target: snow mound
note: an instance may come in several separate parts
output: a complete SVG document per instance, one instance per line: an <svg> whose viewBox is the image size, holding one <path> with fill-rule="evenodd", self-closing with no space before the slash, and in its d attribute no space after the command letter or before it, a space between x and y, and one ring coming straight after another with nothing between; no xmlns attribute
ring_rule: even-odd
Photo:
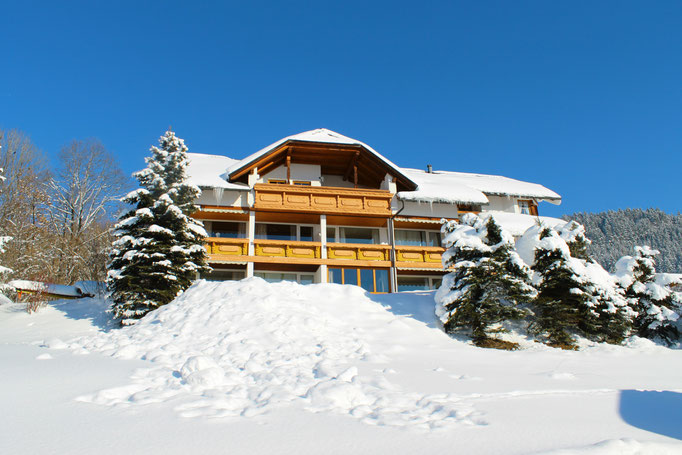
<svg viewBox="0 0 682 455"><path fill-rule="evenodd" d="M454 394L421 394L405 390L387 379L386 356L381 352L371 352L372 341L378 337L399 339L415 329L404 324L395 324L396 316L358 287L322 284L304 286L293 283L267 283L257 277L237 282L198 282L173 302L150 314L133 326L71 341L70 349L99 352L119 358L148 360L151 367L135 371L132 384L77 398L78 400L106 405L131 405L178 400L177 410L184 417L251 417L277 407L296 403L312 412L333 412L352 416L370 424L434 429L459 424L475 425L483 424L472 405L461 402Z"/></svg>

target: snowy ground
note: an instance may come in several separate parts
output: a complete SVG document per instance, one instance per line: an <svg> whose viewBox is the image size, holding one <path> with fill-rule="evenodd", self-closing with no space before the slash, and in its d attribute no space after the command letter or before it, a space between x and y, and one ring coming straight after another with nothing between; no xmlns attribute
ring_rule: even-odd
<svg viewBox="0 0 682 455"><path fill-rule="evenodd" d="M432 292L370 295L355 287L331 285L268 284L257 278L234 283L200 282L173 303L148 316L134 327L111 330L101 300L58 301L30 316L17 304L0 305L0 404L0 454L79 453L300 453L623 454L682 454L682 351L664 348L643 340L632 341L628 347L586 346L579 352L567 352L528 343L523 351L509 352L481 349L445 336L436 325Z"/></svg>

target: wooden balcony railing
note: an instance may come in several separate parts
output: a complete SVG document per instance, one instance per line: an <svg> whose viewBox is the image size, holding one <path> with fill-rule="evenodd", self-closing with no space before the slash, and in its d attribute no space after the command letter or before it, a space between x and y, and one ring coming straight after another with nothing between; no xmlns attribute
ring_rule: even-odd
<svg viewBox="0 0 682 455"><path fill-rule="evenodd" d="M389 191L372 189L361 189L330 187L306 186L271 184L254 184L255 194L254 208L260 210L292 211L314 213L357 215L390 216L392 195Z"/></svg>
<svg viewBox="0 0 682 455"><path fill-rule="evenodd" d="M328 264L332 265L340 261L350 261L367 265L374 264L378 266L389 266L391 245L331 243L327 245L327 259L323 259L321 243L317 242L308 242L277 240L254 240L254 256L248 256L248 239L219 238L211 237L206 240L206 247L212 261L222 261L285 262L316 264ZM396 261L398 266L419 268L436 269L441 268L441 256L445 249L438 247L410 246L396 246Z"/></svg>
<svg viewBox="0 0 682 455"><path fill-rule="evenodd" d="M330 243L327 247L328 259L346 260L373 261L390 261L390 245L360 244Z"/></svg>
<svg viewBox="0 0 682 455"><path fill-rule="evenodd" d="M295 258L304 259L321 259L321 244L317 242L287 241L273 240L256 240L254 243L256 256L269 257Z"/></svg>
<svg viewBox="0 0 682 455"><path fill-rule="evenodd" d="M248 253L248 239L210 237L206 239L206 248L209 255L215 258L228 257L233 257L246 256Z"/></svg>
<svg viewBox="0 0 682 455"><path fill-rule="evenodd" d="M412 266L424 268L442 268L442 255L445 250L441 247L411 246L396 246L396 261L408 267Z"/></svg>

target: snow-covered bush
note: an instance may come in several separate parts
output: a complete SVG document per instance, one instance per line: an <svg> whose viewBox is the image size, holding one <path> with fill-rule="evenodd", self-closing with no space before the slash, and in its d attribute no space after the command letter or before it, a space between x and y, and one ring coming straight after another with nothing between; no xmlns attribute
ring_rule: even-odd
<svg viewBox="0 0 682 455"><path fill-rule="evenodd" d="M535 290L530 284L529 271L527 267L515 252L513 237L499 227L491 215L486 222L474 214L467 214L462 217L461 225L451 221L445 224L442 229L444 245L447 249L443 256L443 266L452 270L445 276L436 296L436 313L443 323L446 333L452 333L461 329L470 329L474 342L478 345L486 345L492 334L501 331L500 322L522 318L525 313L523 306L531 301L535 294Z"/></svg>
<svg viewBox="0 0 682 455"><path fill-rule="evenodd" d="M182 139L177 138L172 131L168 131L160 139L160 147L151 147L152 156L146 158L147 168L133 174L142 188L130 193L121 200L136 207L122 216L117 225L108 269L108 286L112 294L114 315L125 325L132 324L150 311L173 300L178 294L189 287L199 272L209 270L206 264L207 254L202 242L207 235L201 223L188 216L197 210L194 201L200 194L199 188L186 182L186 168L188 164L187 149Z"/></svg>
<svg viewBox="0 0 682 455"><path fill-rule="evenodd" d="M675 324L680 316L682 305L676 294L666 286L656 283L655 278L655 257L659 252L647 246L635 246L635 256L624 256L616 262L616 274L619 284L624 291L630 306L636 314L633 320L634 329L638 336L654 339L658 337L669 345L680 338L680 333Z"/></svg>
<svg viewBox="0 0 682 455"><path fill-rule="evenodd" d="M596 341L619 343L629 334L630 312L625 299L612 276L597 263L590 259L586 250L589 241L584 234L584 228L574 221L555 228L539 225L529 228L517 243L520 254L535 272L534 279L538 293L533 305L535 315L529 328L531 333L547 338L550 344L566 347L574 346L574 335L580 335Z"/></svg>

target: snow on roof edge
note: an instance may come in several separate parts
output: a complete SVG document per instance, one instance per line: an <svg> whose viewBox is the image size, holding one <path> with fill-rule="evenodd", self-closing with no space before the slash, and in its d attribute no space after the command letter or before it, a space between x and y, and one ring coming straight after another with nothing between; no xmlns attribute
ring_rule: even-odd
<svg viewBox="0 0 682 455"><path fill-rule="evenodd" d="M226 172L228 176L240 169L248 165L257 159L265 155L272 150L289 141L296 141L315 142L335 144L342 144L359 145L363 147L390 167L397 173L407 180L417 185L410 177L405 174L402 168L394 163L365 143L325 128L320 128L303 132L283 138L265 147L241 160L228 168ZM315 135L324 135L322 138Z"/></svg>

